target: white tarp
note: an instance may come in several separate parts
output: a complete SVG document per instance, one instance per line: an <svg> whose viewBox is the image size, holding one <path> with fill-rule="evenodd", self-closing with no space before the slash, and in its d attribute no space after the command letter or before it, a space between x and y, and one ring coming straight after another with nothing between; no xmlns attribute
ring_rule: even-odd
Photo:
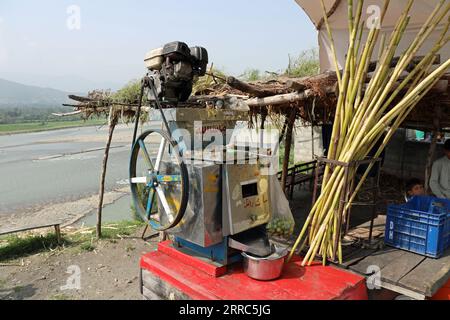
<svg viewBox="0 0 450 320"><path fill-rule="evenodd" d="M343 68L348 47L347 4L347 0L324 0L328 12L332 8L335 3L339 3L334 13L329 19L333 32L340 68ZM397 55L400 55L407 46L415 37L417 33L437 5L440 0L416 0L410 12L411 19L407 30L400 45ZM318 38L320 50L320 62L322 71L334 70L334 65L332 57L332 53L325 25L323 24L319 31ZM397 21L404 9L408 0L391 0L382 28L382 32L389 36L392 32ZM323 16L320 0L294 0L300 5L310 18L316 27ZM445 17L441 24L431 36L418 53L418 55L422 55L430 50L440 35L447 20ZM364 3L363 14L364 12L363 20L366 21L372 17L374 11L368 11L369 7L375 5L382 9L385 0L366 0ZM450 58L450 44L447 44L440 52L442 61ZM378 53L378 48L374 50L374 59ZM354 0L356 12L356 4L358 0ZM369 29L364 33L367 35Z"/></svg>

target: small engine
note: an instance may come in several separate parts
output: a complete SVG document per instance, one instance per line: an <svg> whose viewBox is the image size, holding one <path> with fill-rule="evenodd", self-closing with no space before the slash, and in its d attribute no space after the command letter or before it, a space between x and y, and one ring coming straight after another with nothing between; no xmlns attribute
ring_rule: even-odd
<svg viewBox="0 0 450 320"><path fill-rule="evenodd" d="M208 62L208 54L206 49L202 47L190 47L182 42L171 42L160 48L153 50L146 55L145 60L146 67L149 69L149 76L153 79L158 97L162 101L174 103L187 101L192 92L193 84L197 77L205 76ZM155 100L154 94L150 94L150 100Z"/></svg>

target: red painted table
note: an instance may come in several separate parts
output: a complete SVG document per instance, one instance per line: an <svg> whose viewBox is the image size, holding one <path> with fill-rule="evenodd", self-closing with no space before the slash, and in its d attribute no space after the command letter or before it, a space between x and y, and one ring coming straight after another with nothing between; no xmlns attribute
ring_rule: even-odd
<svg viewBox="0 0 450 320"><path fill-rule="evenodd" d="M146 254L141 259L141 272L142 294L149 299L182 299L205 300L329 300L333 299L342 300L368 300L365 278L358 275L329 266L323 266L319 263L306 267L301 267L301 261L298 257L285 266L282 277L278 280L265 282L253 280L245 274L240 264L227 268L216 266L201 259L187 255L173 248L170 242L165 242L160 244L157 251Z"/></svg>

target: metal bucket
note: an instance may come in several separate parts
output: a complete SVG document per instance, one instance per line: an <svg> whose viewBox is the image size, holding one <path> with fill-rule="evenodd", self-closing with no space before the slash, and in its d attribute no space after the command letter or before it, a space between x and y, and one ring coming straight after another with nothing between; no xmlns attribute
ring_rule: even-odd
<svg viewBox="0 0 450 320"><path fill-rule="evenodd" d="M248 276L253 279L262 281L266 281L278 279L281 276L283 268L288 251L286 248L279 248L275 247L275 252L271 255L267 257L257 257L244 252L242 254L244 258L244 270L247 275Z"/></svg>

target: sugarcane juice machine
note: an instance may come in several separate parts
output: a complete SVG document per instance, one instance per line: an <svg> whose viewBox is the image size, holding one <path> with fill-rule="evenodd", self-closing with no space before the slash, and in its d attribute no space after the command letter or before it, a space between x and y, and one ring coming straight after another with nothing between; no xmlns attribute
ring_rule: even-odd
<svg viewBox="0 0 450 320"><path fill-rule="evenodd" d="M241 259L242 251L262 258L270 255L275 251L268 238L265 226L271 220L270 181L264 171L267 167L267 162L262 163L260 155L250 152L249 148L240 148L232 143L234 137L230 134L238 123L248 121L248 111L237 107L240 103L236 98L216 97L191 97L192 87L196 77L205 75L208 58L206 50L200 47L190 48L182 42L174 42L148 53L145 61L149 72L144 79L141 94L148 88L149 120L162 122L162 130L148 130L134 140L130 165L130 183L135 210L157 231L163 231L172 236L174 247L185 253L210 260L221 265L228 265ZM135 136L137 131L138 120L136 121Z"/></svg>

